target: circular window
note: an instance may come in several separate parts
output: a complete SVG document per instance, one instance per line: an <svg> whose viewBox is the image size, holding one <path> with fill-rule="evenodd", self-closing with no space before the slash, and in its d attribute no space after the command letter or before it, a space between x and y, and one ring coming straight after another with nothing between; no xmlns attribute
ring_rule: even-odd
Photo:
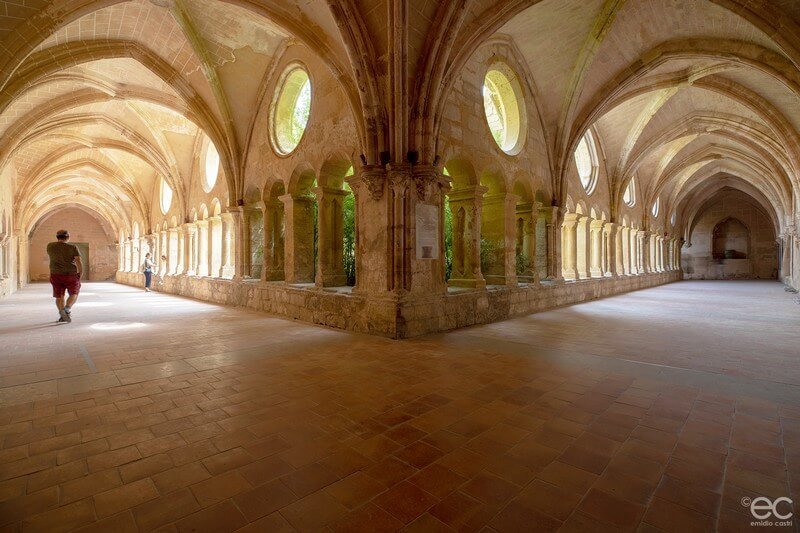
<svg viewBox="0 0 800 533"><path fill-rule="evenodd" d="M596 184L597 170L598 165L594 145L594 141L591 132L587 131L578 144L574 153L574 158L581 183L586 192L589 194L593 193Z"/></svg>
<svg viewBox="0 0 800 533"><path fill-rule="evenodd" d="M312 90L310 78L307 73L302 67L295 65L287 69L282 78L272 112L272 141L277 152L283 155L288 155L298 146L306 129L310 114Z"/></svg>
<svg viewBox="0 0 800 533"><path fill-rule="evenodd" d="M213 142L209 141L206 151L205 157L203 177L203 187L206 192L210 192L216 184L219 175L220 157L218 152Z"/></svg>
<svg viewBox="0 0 800 533"><path fill-rule="evenodd" d="M636 201L635 192L635 183L633 179L631 179L626 188L623 194L623 201L627 206L632 207L635 205L635 199Z"/></svg>
<svg viewBox="0 0 800 533"><path fill-rule="evenodd" d="M653 216L657 218L660 208L660 198L657 198L654 203L651 211Z"/></svg>
<svg viewBox="0 0 800 533"><path fill-rule="evenodd" d="M498 62L488 70L485 77L482 91L485 115L492 136L497 144L505 153L513 155L519 152L524 142L525 129L524 125L525 109L520 86L516 76L507 65Z"/></svg>
<svg viewBox="0 0 800 533"><path fill-rule="evenodd" d="M162 214L166 214L169 210L171 206L173 197L173 190L162 177L160 183L160 205Z"/></svg>

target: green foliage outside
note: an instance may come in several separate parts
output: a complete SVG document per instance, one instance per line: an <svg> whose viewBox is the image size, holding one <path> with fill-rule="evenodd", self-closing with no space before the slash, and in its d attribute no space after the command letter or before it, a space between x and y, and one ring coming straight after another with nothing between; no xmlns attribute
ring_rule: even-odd
<svg viewBox="0 0 800 533"><path fill-rule="evenodd" d="M449 280L452 276L453 262L453 229L452 212L451 212L449 199L445 196L444 203L444 247L445 269L445 281Z"/></svg>
<svg viewBox="0 0 800 533"><path fill-rule="evenodd" d="M355 243L355 200L349 185L345 182L344 189L352 193L344 197L343 206L343 257L344 269L347 279L347 285L354 286L356 279Z"/></svg>
<svg viewBox="0 0 800 533"><path fill-rule="evenodd" d="M303 135L309 120L311 101L311 87L310 80L307 79L299 92L292 115L290 128L287 134L288 139L292 146L296 147L299 143Z"/></svg>
<svg viewBox="0 0 800 533"><path fill-rule="evenodd" d="M518 251L516 255L516 274L519 276L527 276L531 275L532 269L532 263L529 257L524 253Z"/></svg>
<svg viewBox="0 0 800 533"><path fill-rule="evenodd" d="M316 199L312 203L311 201L313 220L313 265L314 279L316 279L318 256L318 243L319 239L318 228L318 205ZM317 183L316 178L313 183L312 187L316 187ZM309 192L308 194L314 197L313 193Z"/></svg>
<svg viewBox="0 0 800 533"><path fill-rule="evenodd" d="M497 253L499 248L493 241L489 241L482 237L480 243L480 258L481 270L485 275L497 263Z"/></svg>

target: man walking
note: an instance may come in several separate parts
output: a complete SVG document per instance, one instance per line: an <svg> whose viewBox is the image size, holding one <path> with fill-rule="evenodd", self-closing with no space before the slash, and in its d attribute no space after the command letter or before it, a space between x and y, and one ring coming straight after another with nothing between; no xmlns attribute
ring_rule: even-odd
<svg viewBox="0 0 800 533"><path fill-rule="evenodd" d="M50 261L50 281L53 288L53 293L60 316L59 322L71 322L71 309L77 299L81 285L80 280L83 269L80 253L76 245L68 243L70 236L67 230L59 230L56 234L57 242L52 242L47 245L47 251ZM69 296L65 305L64 296L68 290Z"/></svg>

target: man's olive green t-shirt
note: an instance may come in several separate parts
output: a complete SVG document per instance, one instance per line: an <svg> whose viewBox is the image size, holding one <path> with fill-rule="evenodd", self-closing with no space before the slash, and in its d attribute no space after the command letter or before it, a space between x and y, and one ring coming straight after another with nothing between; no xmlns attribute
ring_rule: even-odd
<svg viewBox="0 0 800 533"><path fill-rule="evenodd" d="M65 242L52 242L47 245L47 250L50 260L50 274L77 274L78 270L74 262L75 258L81 256L76 245Z"/></svg>

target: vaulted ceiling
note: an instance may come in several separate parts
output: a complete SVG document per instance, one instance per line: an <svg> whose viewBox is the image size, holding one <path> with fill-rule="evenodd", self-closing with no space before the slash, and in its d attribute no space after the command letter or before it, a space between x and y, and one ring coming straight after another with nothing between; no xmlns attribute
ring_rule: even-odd
<svg viewBox="0 0 800 533"><path fill-rule="evenodd" d="M243 159L260 92L271 64L289 42L300 42L314 51L341 82L357 121L364 152L372 163L380 150L392 149L393 157L415 149L431 161L436 152L438 127L452 83L474 52L492 35L511 39L531 74L551 168L557 197L565 198L565 177L573 149L587 128L594 128L606 161L611 201L616 207L629 180L636 179L640 201L647 204L661 197L663 218L675 211L685 219L721 187L737 187L756 197L780 228L796 212L800 169L800 6L796 1L702 0L408 0L224 0L30 0L0 4L0 176L14 176L19 224L30 224L55 204L80 203L122 224L132 216L147 218L161 177L175 189L177 201L185 203L193 159L206 135L218 147L232 202L243 195ZM404 18L408 21L406 31L396 30Z"/></svg>

